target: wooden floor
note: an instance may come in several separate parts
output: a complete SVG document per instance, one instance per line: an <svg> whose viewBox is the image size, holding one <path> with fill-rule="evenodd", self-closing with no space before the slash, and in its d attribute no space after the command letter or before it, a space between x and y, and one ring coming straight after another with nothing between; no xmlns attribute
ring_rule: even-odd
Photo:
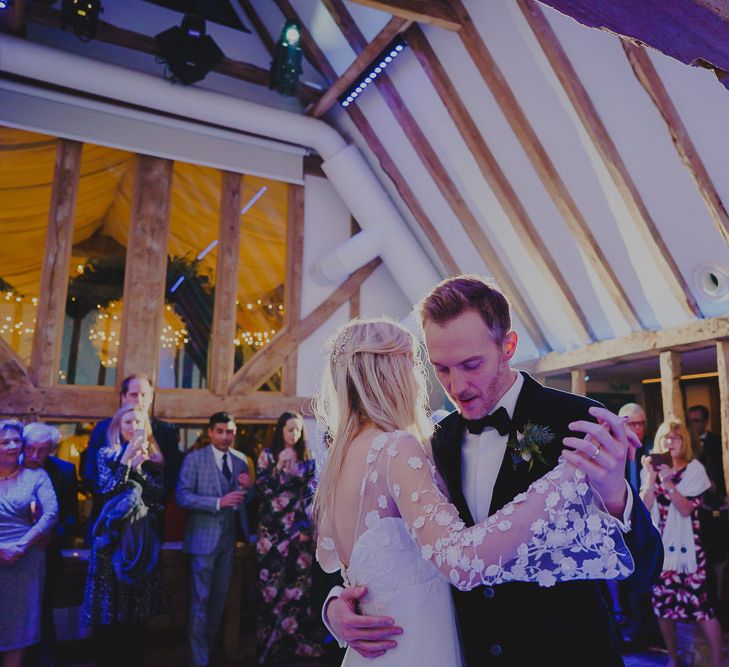
<svg viewBox="0 0 729 667"><path fill-rule="evenodd" d="M189 652L183 636L164 635L159 637L149 637L148 646L145 654L144 667L175 666L189 665ZM702 634L696 625L686 624L679 624L678 632L681 662L681 666L703 667L707 665L708 647ZM255 656L255 639L252 631L242 633L240 651L234 655L217 657L213 664L217 667L244 667L256 665ZM70 667L94 667L96 663L93 657L91 642L64 643L61 647L62 666ZM626 667L663 667L667 662L667 653L658 651L646 651L639 653L624 655ZM323 659L302 660L286 663L285 667L330 667L340 664L341 654L332 650L330 655ZM729 665L729 635L725 630L724 641L724 664ZM372 661L373 667L376 667L376 661Z"/></svg>

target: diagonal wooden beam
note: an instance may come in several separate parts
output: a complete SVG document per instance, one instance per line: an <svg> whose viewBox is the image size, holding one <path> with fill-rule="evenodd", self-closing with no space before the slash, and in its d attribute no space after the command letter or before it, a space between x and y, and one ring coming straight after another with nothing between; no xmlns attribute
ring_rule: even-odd
<svg viewBox="0 0 729 667"><path fill-rule="evenodd" d="M473 213L463 198L434 149L396 89L389 76L383 72L376 80L376 86L444 198L493 275L512 301L515 312L535 344L540 351L548 351L550 347L542 328L534 316L512 277L511 273L504 264ZM346 25L346 37L355 51L360 52L366 44L365 39L341 0L327 0L327 8L338 13L337 23Z"/></svg>
<svg viewBox="0 0 729 667"><path fill-rule="evenodd" d="M32 406L37 392L24 362L15 351L4 339L0 336L0 414L12 414L11 409L19 408L18 414L26 414L32 412Z"/></svg>
<svg viewBox="0 0 729 667"><path fill-rule="evenodd" d="M121 28L100 20L94 40L156 56L159 52L154 38L143 34ZM270 71L257 66L225 57L213 70L217 73L247 82L256 85L268 87L270 82ZM29 21L42 25L60 29L61 22L60 11L33 3L27 6L27 17ZM299 96L302 101L308 104L317 101L321 95L321 91L314 87L307 84L299 84Z"/></svg>
<svg viewBox="0 0 729 667"><path fill-rule="evenodd" d="M476 162L482 174L508 217L512 227L525 247L530 257L560 303L572 326L584 344L597 338L569 283L544 243L530 217L487 144L446 71L420 27L415 23L406 31L408 45L425 71Z"/></svg>
<svg viewBox="0 0 729 667"><path fill-rule="evenodd" d="M712 69L724 86L729 87L729 11L725 0L630 0L540 0L541 3L551 7L584 25L641 42L687 64Z"/></svg>
<svg viewBox="0 0 729 667"><path fill-rule="evenodd" d="M351 0L355 3L375 9L416 22L429 24L452 31L458 31L461 27L459 19L454 13L446 0Z"/></svg>
<svg viewBox="0 0 729 667"><path fill-rule="evenodd" d="M666 244L596 108L544 13L534 0L517 0L520 8L593 144L606 167L642 239L651 253L665 285L685 310L693 316L702 317L701 311L685 279Z"/></svg>
<svg viewBox="0 0 729 667"><path fill-rule="evenodd" d="M253 358L237 371L228 388L228 394L248 394L256 391L264 381L284 363L287 357L291 353L318 328L328 320L342 305L346 303L365 281L381 264L381 258L375 258L352 274L321 304L308 315L295 323L287 324L267 346L255 354Z"/></svg>
<svg viewBox="0 0 729 667"><path fill-rule="evenodd" d="M346 110L352 121L379 162L383 170L392 181L398 193L429 241L448 274L455 275L462 272L447 246L439 234L392 157L383 144L361 110L355 106L350 106ZM308 30L302 25L302 47L309 62L332 84L338 76L323 52L317 48ZM287 19L301 21L297 13L287 0L276 0L277 6Z"/></svg>
<svg viewBox="0 0 729 667"><path fill-rule="evenodd" d="M675 148L679 156L693 178L708 208L717 230L725 243L729 244L729 214L682 120L648 54L645 49L626 40L621 40L624 51L636 77L650 97L665 122Z"/></svg>
<svg viewBox="0 0 729 667"><path fill-rule="evenodd" d="M462 21L462 28L459 35L476 68L491 91L505 118L520 142L537 174L588 261L593 267L603 285L632 329L637 329L645 326L638 311L630 301L622 285L592 233L586 220L579 209L518 102L514 94L460 0L449 0Z"/></svg>
<svg viewBox="0 0 729 667"><path fill-rule="evenodd" d="M356 81L363 75L373 59L393 40L395 36L406 29L411 24L407 20L397 17L393 17L357 57L347 69L325 92L308 113L314 117L318 118L322 116L337 102L337 98L341 95Z"/></svg>

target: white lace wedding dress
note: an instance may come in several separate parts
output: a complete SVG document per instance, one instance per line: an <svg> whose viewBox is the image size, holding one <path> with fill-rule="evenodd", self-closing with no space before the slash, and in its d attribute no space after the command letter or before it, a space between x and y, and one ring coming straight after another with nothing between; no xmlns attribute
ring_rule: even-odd
<svg viewBox="0 0 729 667"><path fill-rule="evenodd" d="M562 463L486 521L467 529L436 483L436 472L424 448L412 435L402 432L376 434L369 447L360 492L360 501L349 564L345 566L339 556L335 527L326 515L320 524L317 554L321 566L330 573L340 568L346 586L366 585L367 594L359 606L363 614L392 616L403 629L396 648L373 660L364 658L349 648L343 666L392 667L456 667L462 663L456 620L448 585L467 590L483 584L491 585L509 581L535 582L545 587L568 580L625 578L633 571L633 560L613 519L605 511L598 496L593 493L581 472Z"/></svg>

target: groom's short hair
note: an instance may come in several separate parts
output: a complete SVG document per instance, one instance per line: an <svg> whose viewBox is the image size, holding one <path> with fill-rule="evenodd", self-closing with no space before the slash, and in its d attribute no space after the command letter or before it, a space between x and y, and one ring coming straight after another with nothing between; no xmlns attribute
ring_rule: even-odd
<svg viewBox="0 0 729 667"><path fill-rule="evenodd" d="M443 323L459 316L465 311L473 310L479 313L495 339L499 343L511 329L510 303L506 297L492 280L475 274L464 274L445 279L420 301L418 308L421 324L424 328L427 322Z"/></svg>

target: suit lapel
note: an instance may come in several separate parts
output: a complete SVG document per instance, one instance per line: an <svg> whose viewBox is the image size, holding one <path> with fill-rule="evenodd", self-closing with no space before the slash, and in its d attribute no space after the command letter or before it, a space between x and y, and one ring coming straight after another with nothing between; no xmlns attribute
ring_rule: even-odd
<svg viewBox="0 0 729 667"><path fill-rule="evenodd" d="M461 451L463 440L463 425L456 411L438 423L432 440L434 456L438 469L446 484L451 501L456 507L463 521L468 525L473 525L474 521L467 504L463 493L462 480L462 462Z"/></svg>
<svg viewBox="0 0 729 667"><path fill-rule="evenodd" d="M529 464L525 462L514 464L511 451L507 448L494 486L489 514L493 514L520 493L525 491L532 482L547 471L536 461L530 470ZM524 426L530 421L534 422L533 415L534 407L538 404L541 385L527 374L522 372L524 382L516 403L512 420L512 434L523 430Z"/></svg>
<svg viewBox="0 0 729 667"><path fill-rule="evenodd" d="M219 495L223 496L223 491L220 471L217 466L213 449L213 445L211 444L208 449L207 464L209 470L214 480Z"/></svg>

